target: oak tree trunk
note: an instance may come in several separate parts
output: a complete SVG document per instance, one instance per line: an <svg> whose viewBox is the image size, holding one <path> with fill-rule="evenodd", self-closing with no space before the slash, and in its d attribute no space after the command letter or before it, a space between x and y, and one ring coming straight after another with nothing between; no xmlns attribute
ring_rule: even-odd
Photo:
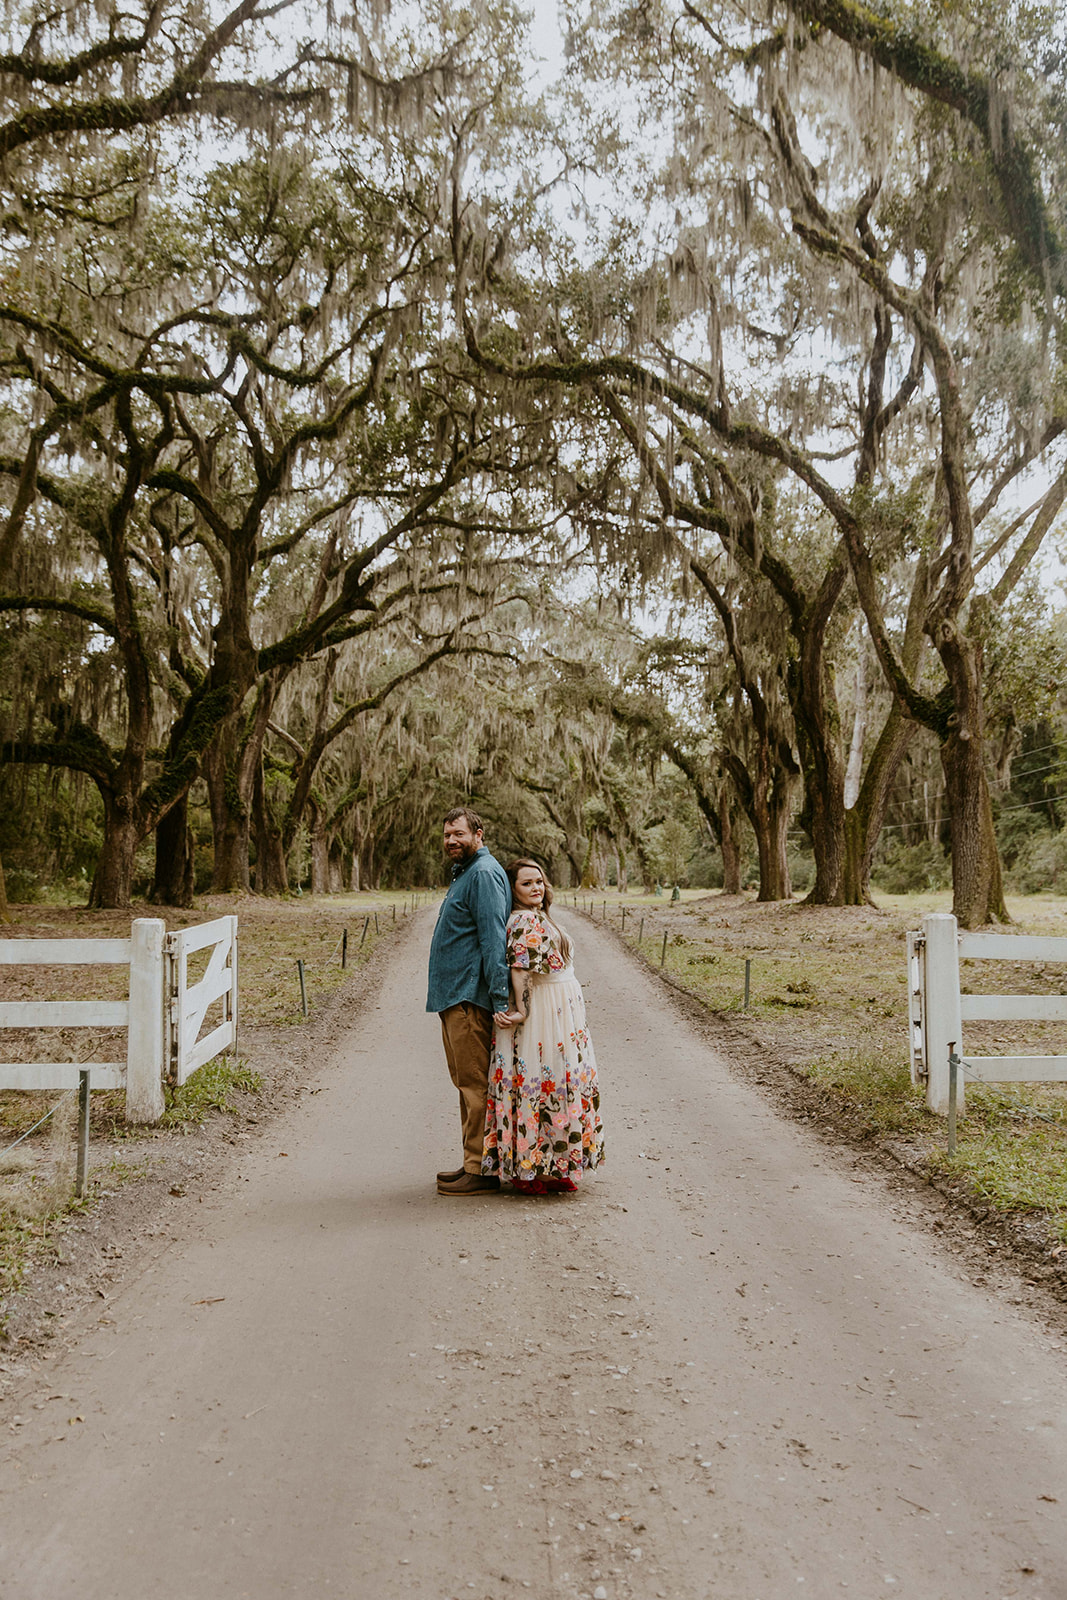
<svg viewBox="0 0 1067 1600"><path fill-rule="evenodd" d="M723 871L723 894L738 896L741 892L741 854L739 841L726 784L724 783L720 790L718 805L719 834Z"/></svg>
<svg viewBox="0 0 1067 1600"><path fill-rule="evenodd" d="M256 847L256 868L255 881L257 892L264 895L282 895L288 892L288 878L286 854L280 826L272 814L267 800L261 762L256 775L253 797L253 812Z"/></svg>
<svg viewBox="0 0 1067 1600"><path fill-rule="evenodd" d="M153 882L149 897L152 903L189 909L193 906L194 883L194 855L192 834L188 824L188 795L186 791L158 822L155 832L155 862Z"/></svg>
<svg viewBox="0 0 1067 1600"><path fill-rule="evenodd" d="M312 812L309 841L310 853L311 879L310 892L314 895L324 895L329 893L329 839L317 807Z"/></svg>
<svg viewBox="0 0 1067 1600"><path fill-rule="evenodd" d="M117 795L103 791L105 818L103 844L96 865L89 896L89 906L95 909L124 909L130 906L135 855L142 836L129 796L123 793Z"/></svg>
<svg viewBox="0 0 1067 1600"><path fill-rule="evenodd" d="M951 824L953 883L953 912L962 928L975 928L990 922L1010 922L1004 900L1001 867L984 758L985 724L981 646L949 621L943 621L935 641L950 683L953 709L946 722L940 750Z"/></svg>

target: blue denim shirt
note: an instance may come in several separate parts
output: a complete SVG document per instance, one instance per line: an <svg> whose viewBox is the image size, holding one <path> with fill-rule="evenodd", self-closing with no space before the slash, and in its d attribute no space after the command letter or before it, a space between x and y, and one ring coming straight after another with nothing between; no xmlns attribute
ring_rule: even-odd
<svg viewBox="0 0 1067 1600"><path fill-rule="evenodd" d="M506 960L506 921L511 909L511 888L503 868L484 845L466 862L452 866L452 879L439 913L430 949L427 1012L439 1012L467 1000L489 1011L509 1009L509 976Z"/></svg>

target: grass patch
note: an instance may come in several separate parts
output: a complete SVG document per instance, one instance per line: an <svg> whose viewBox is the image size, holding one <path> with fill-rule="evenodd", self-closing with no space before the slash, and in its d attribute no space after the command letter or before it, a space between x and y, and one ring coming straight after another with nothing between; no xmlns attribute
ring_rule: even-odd
<svg viewBox="0 0 1067 1600"><path fill-rule="evenodd" d="M921 1091L912 1085L907 1068L891 1058L864 1050L812 1058L805 1066L806 1075L830 1093L841 1109L861 1117L865 1132L882 1135L912 1133L929 1126L931 1119L926 1111Z"/></svg>
<svg viewBox="0 0 1067 1600"><path fill-rule="evenodd" d="M967 1089L967 1115L959 1124L956 1154L951 1158L943 1148L933 1152L930 1164L943 1173L965 1177L973 1193L1000 1211L1042 1212L1054 1237L1067 1240L1067 1100L1060 1089L1047 1086L982 1086Z"/></svg>
<svg viewBox="0 0 1067 1600"><path fill-rule="evenodd" d="M243 1060L220 1057L202 1067L181 1087L167 1091L167 1105L159 1126L167 1128L178 1128L201 1124L210 1112L234 1113L239 1109L233 1098L236 1093L259 1094L262 1088L262 1076L249 1068Z"/></svg>
<svg viewBox="0 0 1067 1600"><path fill-rule="evenodd" d="M11 1300L21 1289L27 1267L35 1246L39 1246L43 1238L42 1225L18 1216L0 1203L0 1340L6 1336Z"/></svg>

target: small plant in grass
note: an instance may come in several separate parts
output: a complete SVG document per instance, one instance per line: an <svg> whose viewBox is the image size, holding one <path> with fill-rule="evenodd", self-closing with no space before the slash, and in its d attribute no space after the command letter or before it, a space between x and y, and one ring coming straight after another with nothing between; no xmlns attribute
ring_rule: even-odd
<svg viewBox="0 0 1067 1600"><path fill-rule="evenodd" d="M1001 1211L1031 1211L1044 1213L1052 1235L1067 1240L1067 1140L1050 1142L1047 1129L1006 1129L1002 1126L994 1131L976 1129L961 1136L955 1155L950 1158L945 1150L937 1152L932 1163L939 1171L966 1176L973 1192Z"/></svg>
<svg viewBox="0 0 1067 1600"><path fill-rule="evenodd" d="M163 1128L200 1124L211 1111L234 1113L237 1109L232 1096L237 1092L257 1094L262 1090L262 1078L241 1059L234 1061L222 1057L201 1067L182 1087L167 1092L168 1103L160 1124Z"/></svg>
<svg viewBox="0 0 1067 1600"><path fill-rule="evenodd" d="M0 1204L0 1340L5 1339L11 1308L11 1301L21 1288L30 1254L34 1243L33 1230L27 1219L14 1215Z"/></svg>
<svg viewBox="0 0 1067 1600"><path fill-rule="evenodd" d="M889 1056L863 1051L815 1057L803 1067L806 1075L832 1093L844 1106L861 1112L871 1132L886 1134L914 1131L928 1121L921 1092L912 1085L907 1066Z"/></svg>
<svg viewBox="0 0 1067 1600"><path fill-rule="evenodd" d="M98 1171L94 1176L105 1179L109 1183L122 1184L140 1179L148 1175L149 1163L147 1159L134 1162L129 1162L118 1156L113 1156L104 1168Z"/></svg>
<svg viewBox="0 0 1067 1600"><path fill-rule="evenodd" d="M1044 1213L1053 1236L1067 1239L1067 1101L1058 1087L982 1085L968 1088L966 1117L960 1121L957 1149L953 1158L941 1147L931 1156L934 1169L966 1178L973 1193L1001 1211L1028 1211Z"/></svg>

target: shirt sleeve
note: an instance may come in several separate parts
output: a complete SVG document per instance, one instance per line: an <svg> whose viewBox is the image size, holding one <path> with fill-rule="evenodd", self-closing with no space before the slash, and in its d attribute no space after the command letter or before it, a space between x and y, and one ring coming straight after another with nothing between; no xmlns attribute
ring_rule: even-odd
<svg viewBox="0 0 1067 1600"><path fill-rule="evenodd" d="M541 917L535 911L521 911L514 914L508 924L507 953L507 963L509 967L540 973L548 970L547 959L549 942L547 930Z"/></svg>
<svg viewBox="0 0 1067 1600"><path fill-rule="evenodd" d="M472 905L482 959L482 965L494 1010L506 1011L509 1006L509 979L505 952L509 894L493 873L483 871L478 873L472 885Z"/></svg>

